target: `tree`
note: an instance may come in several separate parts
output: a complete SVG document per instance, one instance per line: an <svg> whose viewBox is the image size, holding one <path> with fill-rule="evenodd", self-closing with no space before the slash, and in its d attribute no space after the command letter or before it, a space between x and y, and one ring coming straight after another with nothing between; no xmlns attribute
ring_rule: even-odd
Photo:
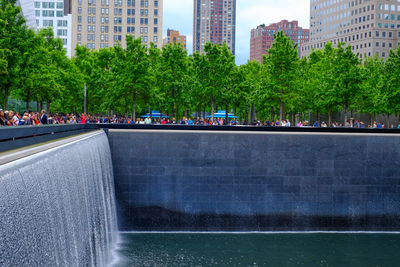
<svg viewBox="0 0 400 267"><path fill-rule="evenodd" d="M387 105L386 114L400 114L400 46L395 51L391 50L388 58L385 65L384 76L384 80L388 82L384 85L384 93L387 97Z"/></svg>
<svg viewBox="0 0 400 267"><path fill-rule="evenodd" d="M377 58L379 57L372 58L367 58L364 62L362 69L361 67L362 82L360 87L360 91L355 101L360 111L369 113L371 116L371 126L374 119L374 114L381 113L386 113L385 110L388 103L386 95L384 92L384 88L386 88L387 81L384 76L385 70L385 65L382 59Z"/></svg>
<svg viewBox="0 0 400 267"><path fill-rule="evenodd" d="M318 120L320 120L320 115L321 111L327 112L328 116L328 125L331 125L332 120L331 116L333 112L337 111L337 107L341 104L339 102L337 81L336 72L336 60L335 55L336 51L329 41L325 46L324 50L313 51L310 57L309 63L311 67L309 73L311 94L309 95L312 97L307 100L314 105L312 105L312 109L316 111L318 115Z"/></svg>
<svg viewBox="0 0 400 267"><path fill-rule="evenodd" d="M113 72L116 77L117 82L120 84L119 90L116 92L118 96L125 99L129 97L131 99L132 107L132 119L136 120L137 99L146 100L149 96L149 91L150 75L149 77L150 64L148 50L143 46L140 38L134 40L132 36L127 36L127 46L126 50L119 46L115 48L116 54L116 58L113 63Z"/></svg>
<svg viewBox="0 0 400 267"><path fill-rule="evenodd" d="M272 46L268 51L268 55L266 58L266 63L269 69L271 85L275 92L273 97L278 100L280 108L280 120L284 120L285 110L285 106L293 95L293 86L295 85L296 75L296 70L299 60L297 54L297 44L293 45L289 37L288 37L281 31L280 31L274 35L274 42Z"/></svg>
<svg viewBox="0 0 400 267"><path fill-rule="evenodd" d="M208 42L205 46L205 56L201 58L201 75L203 78L205 94L208 95L211 103L211 116L213 121L217 100L221 101L225 95L225 101L227 95L225 91L229 85L230 81L229 77L232 75L234 59L226 44L221 45L214 45Z"/></svg>
<svg viewBox="0 0 400 267"><path fill-rule="evenodd" d="M1 95L3 99L4 109L8 109L8 100L12 89L15 88L20 78L19 66L22 62L22 55L31 48L27 44L31 35L31 30L29 30L25 24L25 19L21 13L21 8L16 5L16 0L2 0L0 3L0 49L6 50L6 53L3 52L3 67L5 62L7 62L7 75L0 75L0 81Z"/></svg>
<svg viewBox="0 0 400 267"><path fill-rule="evenodd" d="M176 111L177 104L183 106L184 99L183 94L186 75L187 69L188 71L187 52L181 44L170 44L163 47L161 55L159 68L161 81L161 85L160 89L164 90L161 94L167 97L167 101L170 105L170 113L174 118L178 115Z"/></svg>
<svg viewBox="0 0 400 267"><path fill-rule="evenodd" d="M93 53L85 46L81 46L77 45L76 49L76 57L74 61L75 64L79 70L83 74L84 82L84 88L80 89L83 96L86 92L87 99L84 99L84 103L82 103L84 107L83 110L84 112L88 112L87 108L88 108L86 100L90 103L89 101L91 92L97 90L93 84L96 80L95 81L96 74L95 57Z"/></svg>
<svg viewBox="0 0 400 267"><path fill-rule="evenodd" d="M360 74L360 61L357 55L354 54L350 45L343 49L343 44L339 44L335 52L334 74L336 81L336 91L338 99L338 103L344 108L345 117L344 120L344 124L346 124L348 116L348 109L354 102L359 91L361 81Z"/></svg>
<svg viewBox="0 0 400 267"><path fill-rule="evenodd" d="M263 75L268 72L263 72L263 66L259 62L254 60L255 61L250 61L246 64L240 67L240 76L242 77L240 87L238 94L237 102L240 106L240 102L244 102L245 106L243 107L246 111L242 113L244 114L248 113L250 122L255 119L255 110L259 108L263 107L269 103L269 95L268 88L264 87L263 79Z"/></svg>

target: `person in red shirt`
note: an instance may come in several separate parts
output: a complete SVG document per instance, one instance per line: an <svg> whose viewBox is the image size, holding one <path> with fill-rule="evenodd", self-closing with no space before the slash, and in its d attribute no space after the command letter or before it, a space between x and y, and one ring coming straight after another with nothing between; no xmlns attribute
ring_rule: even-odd
<svg viewBox="0 0 400 267"><path fill-rule="evenodd" d="M80 123L83 124L87 123L86 122L86 114L82 114L81 118L79 119L81 119Z"/></svg>

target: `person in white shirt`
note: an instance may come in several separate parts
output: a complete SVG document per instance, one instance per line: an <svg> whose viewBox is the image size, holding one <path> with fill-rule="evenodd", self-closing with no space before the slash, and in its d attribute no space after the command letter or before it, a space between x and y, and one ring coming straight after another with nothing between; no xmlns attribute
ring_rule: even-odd
<svg viewBox="0 0 400 267"><path fill-rule="evenodd" d="M19 121L18 112L15 112L14 116L13 117L13 124L14 126L18 126L19 125Z"/></svg>
<svg viewBox="0 0 400 267"><path fill-rule="evenodd" d="M147 124L151 124L152 122L151 118L149 116L145 119L144 123Z"/></svg>

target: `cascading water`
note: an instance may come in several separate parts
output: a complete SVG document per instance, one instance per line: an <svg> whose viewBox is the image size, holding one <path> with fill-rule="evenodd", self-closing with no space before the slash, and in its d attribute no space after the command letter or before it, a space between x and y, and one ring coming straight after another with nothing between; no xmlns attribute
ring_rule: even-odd
<svg viewBox="0 0 400 267"><path fill-rule="evenodd" d="M115 198L111 154L106 134L97 132L83 139L8 163L0 166L0 266L106 266L112 259L112 248L118 236L115 207Z"/></svg>

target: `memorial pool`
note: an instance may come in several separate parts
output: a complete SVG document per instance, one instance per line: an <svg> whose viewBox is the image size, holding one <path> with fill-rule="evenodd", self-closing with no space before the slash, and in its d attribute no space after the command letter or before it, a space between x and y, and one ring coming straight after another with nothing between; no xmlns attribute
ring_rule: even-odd
<svg viewBox="0 0 400 267"><path fill-rule="evenodd" d="M385 234L379 233L253 233L246 234L211 233L123 233L117 254L121 257L115 266L341 266L364 267L375 266L386 267L398 266L400 259L400 234L389 233Z"/></svg>

